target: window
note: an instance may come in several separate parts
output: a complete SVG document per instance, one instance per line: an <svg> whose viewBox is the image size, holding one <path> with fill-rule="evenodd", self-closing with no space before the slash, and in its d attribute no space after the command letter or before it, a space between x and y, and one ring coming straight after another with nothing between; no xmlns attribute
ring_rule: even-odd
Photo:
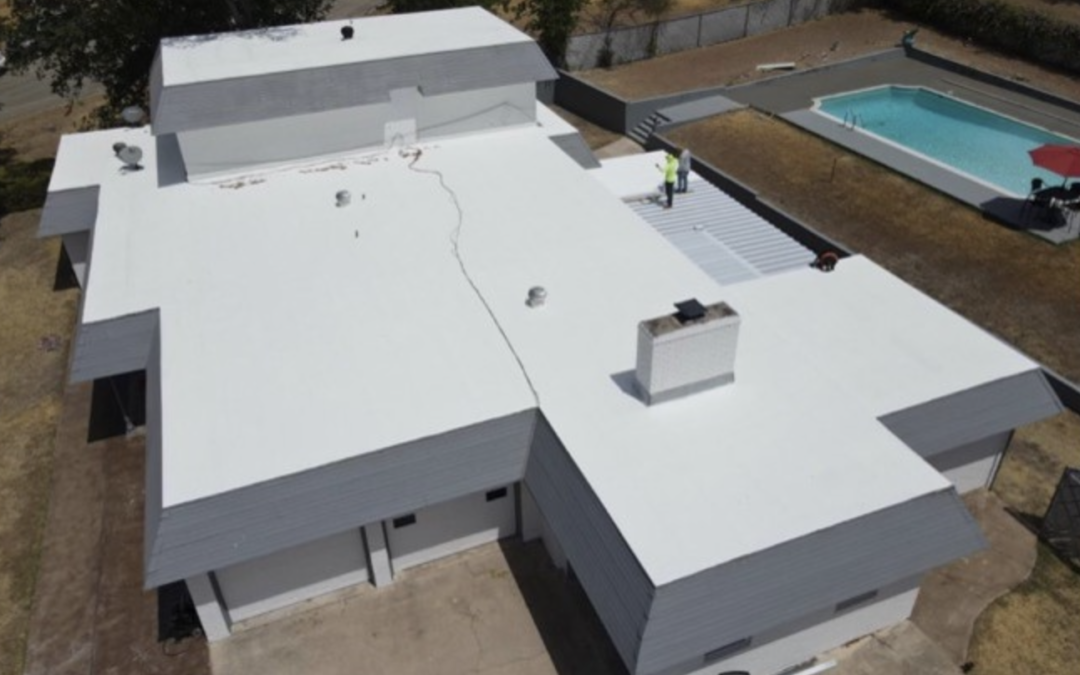
<svg viewBox="0 0 1080 675"><path fill-rule="evenodd" d="M506 487L501 488L489 491L486 494L486 501L489 502L501 499L507 497L508 491Z"/></svg>
<svg viewBox="0 0 1080 675"><path fill-rule="evenodd" d="M735 654L751 646L752 638L746 637L713 650L705 654L704 661L706 664L714 662Z"/></svg>
<svg viewBox="0 0 1080 675"><path fill-rule="evenodd" d="M407 514L393 519L392 523L394 528L398 529L412 525L416 523L416 518L415 514Z"/></svg>
<svg viewBox="0 0 1080 675"><path fill-rule="evenodd" d="M878 593L877 589L857 595L842 601L835 606L835 613L839 613L844 611L866 603L871 600L877 597Z"/></svg>

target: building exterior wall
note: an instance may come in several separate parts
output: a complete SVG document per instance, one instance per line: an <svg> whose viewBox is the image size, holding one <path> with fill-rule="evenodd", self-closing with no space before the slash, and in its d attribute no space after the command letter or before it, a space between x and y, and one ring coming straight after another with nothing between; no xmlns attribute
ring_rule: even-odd
<svg viewBox="0 0 1080 675"><path fill-rule="evenodd" d="M368 581L365 550L359 528L350 530L313 542L281 551L261 558L218 570L215 575L232 624L258 615L347 587Z"/></svg>
<svg viewBox="0 0 1080 675"><path fill-rule="evenodd" d="M503 126L535 122L535 84L530 82L433 96L417 96L416 106L397 104L392 101L380 101L354 107L331 109L270 119L181 131L177 137L189 179L204 179L248 169L273 166L317 157L328 162L328 157L392 143L408 144L416 138L396 139L387 126L397 122L414 121L419 140L425 140Z"/></svg>
<svg viewBox="0 0 1080 675"><path fill-rule="evenodd" d="M90 230L62 235L62 243L80 287L85 289L88 270L91 234Z"/></svg>
<svg viewBox="0 0 1080 675"><path fill-rule="evenodd" d="M985 546L980 530L951 488L873 513L658 587L643 636L635 672L641 675L653 675L686 672L706 665L704 656L722 647L750 637L771 634L848 598L895 584ZM687 661L688 655L698 655L695 668Z"/></svg>
<svg viewBox="0 0 1080 675"><path fill-rule="evenodd" d="M769 675L804 662L824 652L863 636L896 624L909 618L918 595L920 577L914 577L880 590L876 600L839 613L834 607L829 607L788 628L785 635L768 641L763 637L741 653L712 663L705 667L690 671L688 675L711 675L732 671L743 671L756 675Z"/></svg>
<svg viewBox="0 0 1080 675"><path fill-rule="evenodd" d="M557 539L558 547L551 547L564 553L628 669L633 672L641 634L644 630L653 593L653 585L599 500L543 416L539 414L525 475L525 483L545 521Z"/></svg>
<svg viewBox="0 0 1080 675"><path fill-rule="evenodd" d="M395 573L405 569L457 553L516 534L517 522L513 486L504 486L476 493L424 508L386 521L385 528L392 567Z"/></svg>
<svg viewBox="0 0 1080 675"><path fill-rule="evenodd" d="M38 235L42 237L59 235L92 230L97 217L100 187L95 185L86 187L48 192L39 225Z"/></svg>
<svg viewBox="0 0 1080 675"><path fill-rule="evenodd" d="M165 508L152 536L145 581L151 587L211 570L224 568L373 522L388 519L455 498L512 484L523 476L536 412L528 410L512 415L370 453L204 499Z"/></svg>
<svg viewBox="0 0 1080 675"><path fill-rule="evenodd" d="M961 494L980 488L989 487L1012 436L1012 432L1003 432L969 443L931 457L927 461L952 482Z"/></svg>

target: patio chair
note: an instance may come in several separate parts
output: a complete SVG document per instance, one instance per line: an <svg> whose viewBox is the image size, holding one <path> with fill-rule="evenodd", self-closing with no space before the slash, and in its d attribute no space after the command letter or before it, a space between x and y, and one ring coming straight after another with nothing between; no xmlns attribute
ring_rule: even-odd
<svg viewBox="0 0 1080 675"><path fill-rule="evenodd" d="M1047 215L1045 211L1051 207L1051 199L1049 195L1044 192L1044 181L1040 178L1036 177L1031 179L1029 194L1021 208L1020 214L1022 219L1030 207L1039 209L1043 216Z"/></svg>

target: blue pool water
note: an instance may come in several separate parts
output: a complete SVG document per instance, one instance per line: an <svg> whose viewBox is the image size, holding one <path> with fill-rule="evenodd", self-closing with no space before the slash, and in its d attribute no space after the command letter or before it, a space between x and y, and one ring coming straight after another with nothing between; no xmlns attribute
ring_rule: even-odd
<svg viewBox="0 0 1080 675"><path fill-rule="evenodd" d="M1017 195L1027 195L1032 177L1040 177L1049 185L1061 184L1062 177L1035 167L1031 162L1028 151L1046 143L1063 144L1079 144L1075 140L996 114L990 111L923 88L887 86L852 93L822 98L817 109L842 121L846 115L857 114L859 128Z"/></svg>

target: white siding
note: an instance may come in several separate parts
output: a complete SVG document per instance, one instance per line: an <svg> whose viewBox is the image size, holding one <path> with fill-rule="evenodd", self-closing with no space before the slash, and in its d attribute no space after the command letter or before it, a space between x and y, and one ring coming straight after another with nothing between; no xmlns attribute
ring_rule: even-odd
<svg viewBox="0 0 1080 675"><path fill-rule="evenodd" d="M386 522L387 541L393 568L396 572L469 549L479 545L514 535L516 531L516 514L513 485L484 491L415 511L411 515L415 522L397 527L393 518ZM488 502L487 494L495 490L505 491L505 496Z"/></svg>
<svg viewBox="0 0 1080 675"><path fill-rule="evenodd" d="M231 622L236 622L346 587L367 581L366 557L359 529L349 531L216 571L216 576Z"/></svg>
<svg viewBox="0 0 1080 675"><path fill-rule="evenodd" d="M62 242L75 275L81 288L86 289L86 283L90 246L90 230L62 235Z"/></svg>

